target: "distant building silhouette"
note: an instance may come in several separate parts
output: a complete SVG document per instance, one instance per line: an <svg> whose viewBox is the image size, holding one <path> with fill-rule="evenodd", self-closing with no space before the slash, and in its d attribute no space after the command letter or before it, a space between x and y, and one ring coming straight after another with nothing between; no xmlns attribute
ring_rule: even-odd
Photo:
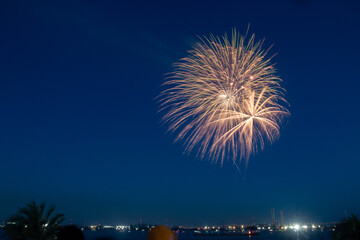
<svg viewBox="0 0 360 240"><path fill-rule="evenodd" d="M275 227L276 223L275 216L275 212L274 208L271 208L271 213L272 221L272 225L274 225Z"/></svg>
<svg viewBox="0 0 360 240"><path fill-rule="evenodd" d="M284 219L283 212L284 211L280 210L280 226L284 226Z"/></svg>

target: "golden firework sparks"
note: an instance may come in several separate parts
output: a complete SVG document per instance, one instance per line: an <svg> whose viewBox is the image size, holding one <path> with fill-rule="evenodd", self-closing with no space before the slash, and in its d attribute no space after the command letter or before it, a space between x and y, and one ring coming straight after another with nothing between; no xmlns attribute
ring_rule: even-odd
<svg viewBox="0 0 360 240"><path fill-rule="evenodd" d="M203 39L189 52L189 56L175 64L175 70L164 84L168 88L160 94L161 111L166 111L162 121L169 123L169 131L177 133L176 141L184 139L186 152L191 152L197 145L199 157L209 156L215 162L220 160L222 164L225 159L240 160L248 160L250 155L259 149L263 149L266 139L271 143L279 136L280 125L283 117L289 114L288 110L279 103L286 103L283 97L283 90L280 86L281 79L277 76L274 65L270 63L271 57L266 59L267 50L262 50L263 41L255 42L254 34L245 42L246 37L239 35L234 29L230 42L226 34L221 38L213 36Z"/></svg>

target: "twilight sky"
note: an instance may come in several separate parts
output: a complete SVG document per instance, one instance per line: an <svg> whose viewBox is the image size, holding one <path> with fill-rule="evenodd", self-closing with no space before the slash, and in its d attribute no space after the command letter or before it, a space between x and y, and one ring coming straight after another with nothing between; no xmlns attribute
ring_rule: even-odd
<svg viewBox="0 0 360 240"><path fill-rule="evenodd" d="M0 167L0 221L4 220L27 202L34 200L56 205L57 212L64 213L68 222L78 223L129 224L141 221L162 224L202 224L245 223L270 221L270 208L274 207L278 216L279 210L283 210L285 221L326 221L337 220L344 216L344 212L360 214L359 92L360 40L360 5L358 1L268 1L141 1L125 4L119 1L0 1ZM164 75L172 70L172 64L186 55L197 40L197 36L228 33L234 28L244 33L250 23L250 33L255 33L258 40L265 38L265 47L273 46L270 55L278 54L273 58L286 90L292 116L283 127L279 141L251 158L245 176L241 176L230 162L226 162L222 167L183 153L182 143L173 143L175 135L166 134L166 126L162 126L155 97L160 93Z"/></svg>

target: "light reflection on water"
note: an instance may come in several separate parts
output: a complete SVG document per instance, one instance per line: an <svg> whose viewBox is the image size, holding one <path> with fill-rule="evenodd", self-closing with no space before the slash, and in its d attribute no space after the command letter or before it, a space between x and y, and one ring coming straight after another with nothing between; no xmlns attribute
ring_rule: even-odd
<svg viewBox="0 0 360 240"><path fill-rule="evenodd" d="M331 236L331 232L323 232L317 231L313 232L309 231L301 232L301 231L297 233L293 231L281 232L275 232L271 233L266 231L261 231L260 235L251 237L247 236L196 236L191 232L180 233L178 239L179 240L332 240ZM147 240L147 232L121 232L114 230L103 230L93 231L87 230L89 231L84 231L85 239L88 240L96 240L100 239L107 240ZM2 229L0 229L0 240L4 240L3 235Z"/></svg>
<svg viewBox="0 0 360 240"><path fill-rule="evenodd" d="M305 232L301 232L301 231L297 233L293 231L281 232L274 232L272 233L265 231L261 232L260 231L260 235L251 237L247 236L194 236L194 234L190 232L182 233L179 234L178 240L331 240L331 232L322 232L318 231L314 232L309 231ZM105 230L103 231L84 231L85 239L88 240L95 240L101 238L105 238L111 240L147 240L147 232L121 232L114 230Z"/></svg>

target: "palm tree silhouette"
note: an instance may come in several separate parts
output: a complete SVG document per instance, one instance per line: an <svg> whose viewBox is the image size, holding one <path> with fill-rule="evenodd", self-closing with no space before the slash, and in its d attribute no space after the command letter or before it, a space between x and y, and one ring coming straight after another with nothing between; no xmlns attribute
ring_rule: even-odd
<svg viewBox="0 0 360 240"><path fill-rule="evenodd" d="M64 214L57 214L52 217L55 207L51 206L45 213L45 203L43 203L38 206L35 201L27 204L26 207L20 208L15 215L12 216L8 219L4 228L5 234L9 240L23 240L27 239L38 240L52 240L56 239L56 235L60 228L60 224L64 221Z"/></svg>

